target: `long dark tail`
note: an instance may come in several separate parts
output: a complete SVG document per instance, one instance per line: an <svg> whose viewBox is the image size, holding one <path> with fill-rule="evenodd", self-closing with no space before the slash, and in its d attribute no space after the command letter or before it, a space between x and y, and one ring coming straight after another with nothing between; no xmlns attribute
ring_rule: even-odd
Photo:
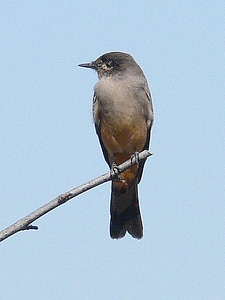
<svg viewBox="0 0 225 300"><path fill-rule="evenodd" d="M118 189L116 185L116 182L112 182L111 202L110 209L111 214L110 229L110 234L112 238L118 239L124 237L127 230L134 238L141 239L143 236L143 228L140 211L138 197L138 190L137 181L136 181L124 192Z"/></svg>

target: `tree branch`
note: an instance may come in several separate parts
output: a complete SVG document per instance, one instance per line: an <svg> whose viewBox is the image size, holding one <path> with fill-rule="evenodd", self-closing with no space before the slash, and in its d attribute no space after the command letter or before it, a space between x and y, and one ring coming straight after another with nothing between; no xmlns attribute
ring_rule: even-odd
<svg viewBox="0 0 225 300"><path fill-rule="evenodd" d="M0 232L0 242L19 231L24 230L28 230L32 229L36 230L39 228L36 226L30 225L31 223L50 211L63 204L80 194L86 191L103 183L111 180L127 169L131 166L138 162L136 160L131 158L117 167L117 171L114 175L112 171L100 176L81 185L65 193L60 195L51 201L39 208L10 226ZM143 160L152 155L149 151L145 150L139 153L139 161Z"/></svg>

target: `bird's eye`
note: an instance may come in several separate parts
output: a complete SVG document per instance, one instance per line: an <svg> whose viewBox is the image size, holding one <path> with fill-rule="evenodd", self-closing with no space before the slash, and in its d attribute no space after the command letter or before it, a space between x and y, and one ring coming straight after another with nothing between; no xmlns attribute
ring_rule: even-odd
<svg viewBox="0 0 225 300"><path fill-rule="evenodd" d="M111 67L111 69L114 65L114 61L111 59L109 59L104 63L108 66L106 67Z"/></svg>
<svg viewBox="0 0 225 300"><path fill-rule="evenodd" d="M101 60L99 61L98 61L96 65L98 65L96 66L100 68L103 64L103 61Z"/></svg>

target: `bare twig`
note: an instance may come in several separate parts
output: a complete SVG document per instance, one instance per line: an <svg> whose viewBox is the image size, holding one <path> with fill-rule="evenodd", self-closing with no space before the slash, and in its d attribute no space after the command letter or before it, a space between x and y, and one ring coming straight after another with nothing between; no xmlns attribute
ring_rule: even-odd
<svg viewBox="0 0 225 300"><path fill-rule="evenodd" d="M111 171L107 173L87 182L87 183L81 185L65 193L60 195L51 201L36 210L20 220L5 229L0 232L0 242L19 231L24 230L28 230L32 229L36 230L39 228L36 226L30 225L31 223L50 211L80 194L96 186L108 181L112 180L113 176L116 176ZM130 166L135 164L137 161L130 159L117 167L117 176L122 172L130 167ZM148 156L153 155L149 151L145 150L139 153L139 160L145 160Z"/></svg>

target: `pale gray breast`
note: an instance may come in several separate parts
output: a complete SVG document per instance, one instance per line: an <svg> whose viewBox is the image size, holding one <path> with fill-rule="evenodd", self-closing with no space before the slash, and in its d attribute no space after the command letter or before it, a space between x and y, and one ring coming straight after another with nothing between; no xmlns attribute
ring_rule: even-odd
<svg viewBox="0 0 225 300"><path fill-rule="evenodd" d="M130 79L131 78L119 79L111 77L109 78L103 78L95 84L95 92L98 110L105 114L110 113L114 115L119 114L125 114L129 113L134 117L140 117L140 114L144 114L146 119L148 114L147 112L149 109L149 100L146 94L145 89L145 84L140 85L140 82L135 81L134 78Z"/></svg>

